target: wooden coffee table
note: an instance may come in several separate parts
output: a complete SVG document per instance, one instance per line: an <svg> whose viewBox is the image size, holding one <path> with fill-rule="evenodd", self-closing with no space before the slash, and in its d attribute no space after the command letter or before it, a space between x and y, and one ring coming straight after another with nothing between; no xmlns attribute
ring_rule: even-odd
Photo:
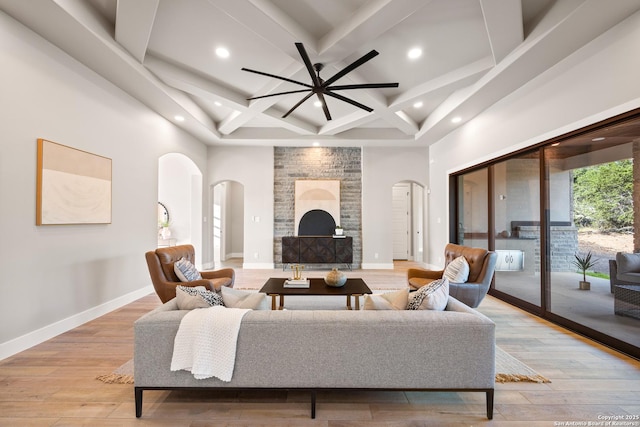
<svg viewBox="0 0 640 427"><path fill-rule="evenodd" d="M371 294L372 292L363 280L359 278L348 278L344 286L338 288L327 286L323 278L310 278L310 284L309 288L284 288L284 282L288 279L282 278L269 278L259 292L264 293L271 297L272 305L272 310L276 310L276 296L279 297L279 304L277 309L282 310L284 307L284 295L291 295L302 296L309 295L330 296L332 295L341 296L346 296L347 302L347 309L352 310L351 299L353 295L355 302L355 310L360 310L359 296L366 294Z"/></svg>

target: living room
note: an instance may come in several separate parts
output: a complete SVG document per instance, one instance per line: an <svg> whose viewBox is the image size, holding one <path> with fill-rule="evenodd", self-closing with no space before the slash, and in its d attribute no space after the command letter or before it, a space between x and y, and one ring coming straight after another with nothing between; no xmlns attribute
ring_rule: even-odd
<svg viewBox="0 0 640 427"><path fill-rule="evenodd" d="M1 234L6 241L1 258L5 273L0 301L0 319L5 326L0 332L0 358L4 359L149 295L152 289L142 254L157 246L158 159L171 152L187 156L202 174L202 217L210 218L209 191L217 183L229 180L244 184L244 262L275 266L278 261L274 255L274 146L313 148L313 136L284 139L278 136L251 146L240 136L217 145L203 124L194 131L173 121L168 97L158 101L167 109L149 107L150 99L139 99L134 89L129 93L94 70L113 62L116 74L128 61L99 21L93 4L77 4L69 10L45 0L27 12L19 2L0 0L0 37L2 62L3 126L0 192L3 203ZM337 142L327 137L327 146L357 146L362 152L362 265L376 267L393 265L389 202L392 185L405 180L418 183L426 188L425 207L424 265L441 266L443 247L450 241L449 182L450 174L640 107L640 89L637 83L638 56L640 20L638 1L622 1L614 7L597 1L575 2L552 2L537 30L530 32L520 46L467 94L468 103L457 109L453 100L422 125L426 141L411 138L389 146L360 139ZM36 139L43 138L113 159L112 223L91 225L36 226ZM203 220L200 252L203 265L214 259L207 225ZM462 114L477 101L485 107L455 126L447 119L451 110ZM613 383L626 376L637 379L638 366L618 359L610 363L621 368ZM497 303L491 307L495 314L527 323L532 319ZM502 84L489 105L481 96L494 93L490 83L502 73L502 80L515 79L513 84ZM131 87L162 84L144 73L137 80L127 74ZM81 19L94 36L78 37L69 19ZM64 23L57 31L44 27L35 32L43 20ZM568 54L558 46L573 37L578 38ZM625 398L639 393L624 382ZM75 58L97 51L95 62ZM553 343L555 326L543 325L551 331L544 338ZM608 390L610 406L622 394ZM636 406L626 402L627 413L640 413ZM596 34L575 34L577 28L588 29ZM558 420L576 416L572 413L558 413ZM526 77L514 78L520 67ZM77 49L62 50L58 45L73 46ZM590 360L593 371L602 367ZM9 395L13 385L2 391ZM517 343L526 347L527 338ZM598 348L599 356L609 352ZM24 308L17 301L29 302Z"/></svg>

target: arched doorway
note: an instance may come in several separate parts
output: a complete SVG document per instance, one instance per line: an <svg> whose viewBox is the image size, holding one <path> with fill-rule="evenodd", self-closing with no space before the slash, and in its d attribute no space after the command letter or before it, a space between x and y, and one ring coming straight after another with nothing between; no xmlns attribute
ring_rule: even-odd
<svg viewBox="0 0 640 427"><path fill-rule="evenodd" d="M395 184L392 188L392 218L393 240L393 260L408 260L418 262L423 262L424 254L424 189L421 185L414 182L407 181L403 181Z"/></svg>
<svg viewBox="0 0 640 427"><path fill-rule="evenodd" d="M212 202L212 218L213 260L216 269L222 266L242 266L244 258L244 187L241 183L234 181L224 181L217 184L213 187Z"/></svg>
<svg viewBox="0 0 640 427"><path fill-rule="evenodd" d="M169 213L169 227L171 234L171 242L162 242L167 245L182 244L191 244L195 247L196 257L196 265L201 267L203 254L202 241L202 173L193 161L185 155L177 153L169 153L159 157L158 172L158 201L162 203Z"/></svg>

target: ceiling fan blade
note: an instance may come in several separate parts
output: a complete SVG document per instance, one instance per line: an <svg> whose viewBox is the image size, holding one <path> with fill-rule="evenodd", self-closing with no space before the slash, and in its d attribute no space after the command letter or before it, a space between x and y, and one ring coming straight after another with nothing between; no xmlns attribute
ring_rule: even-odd
<svg viewBox="0 0 640 427"><path fill-rule="evenodd" d="M311 92L303 98L288 111L282 116L282 118L286 118L289 115L297 108L303 103L310 98L313 94L313 92Z"/></svg>
<svg viewBox="0 0 640 427"><path fill-rule="evenodd" d="M322 85L325 88L342 77L355 69L373 58L379 54L377 51L373 50L368 53L344 68L333 76L324 82Z"/></svg>
<svg viewBox="0 0 640 427"><path fill-rule="evenodd" d="M378 88L395 88L399 86L399 83L367 83L363 84L358 84L344 85L332 86L325 88L328 90L346 90L355 89Z"/></svg>
<svg viewBox="0 0 640 427"><path fill-rule="evenodd" d="M311 77L314 86L319 88L320 84L319 78L316 74L312 65L309 57L302 43L296 42L295 44L304 63Z"/></svg>
<svg viewBox="0 0 640 427"><path fill-rule="evenodd" d="M325 116L328 121L332 120L326 101L323 95L323 93L319 92L317 94L318 98L322 104L323 109Z"/></svg>
<svg viewBox="0 0 640 427"><path fill-rule="evenodd" d="M243 67L241 70L258 74L282 80L300 85L311 88L314 88L311 85L283 77L272 74L267 73L250 69L246 68Z"/></svg>
<svg viewBox="0 0 640 427"><path fill-rule="evenodd" d="M249 98L245 98L248 100L252 100L270 97L281 95L289 94L306 92L310 90L311 89L302 89L300 90L288 91L276 93L260 96L253 97Z"/></svg>
<svg viewBox="0 0 640 427"><path fill-rule="evenodd" d="M335 93L327 91L325 94L326 95L333 97L342 101L350 104L367 111L372 113L373 109L369 107L351 99Z"/></svg>

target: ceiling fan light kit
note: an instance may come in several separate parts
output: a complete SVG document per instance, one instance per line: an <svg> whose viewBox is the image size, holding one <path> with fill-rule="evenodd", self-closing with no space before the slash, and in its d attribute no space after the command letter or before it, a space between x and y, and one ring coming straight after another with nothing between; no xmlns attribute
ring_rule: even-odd
<svg viewBox="0 0 640 427"><path fill-rule="evenodd" d="M246 100L251 100L289 94L310 92L282 116L283 118L287 117L301 105L315 94L320 102L327 120L332 120L332 118L325 99L325 95L339 100L355 106L371 113L373 109L354 100L334 92L335 91L359 89L390 88L395 88L400 85L397 83L372 83L341 85L331 85L335 82L358 67L362 65L378 55L377 51L373 50L352 63L348 65L325 81L320 76L320 72L325 66L321 63L312 64L308 55L302 43L295 43L299 53L311 78L311 84L305 83L284 77L242 67L241 70L278 79L299 85L304 86L305 89L286 91L271 94L248 98Z"/></svg>

